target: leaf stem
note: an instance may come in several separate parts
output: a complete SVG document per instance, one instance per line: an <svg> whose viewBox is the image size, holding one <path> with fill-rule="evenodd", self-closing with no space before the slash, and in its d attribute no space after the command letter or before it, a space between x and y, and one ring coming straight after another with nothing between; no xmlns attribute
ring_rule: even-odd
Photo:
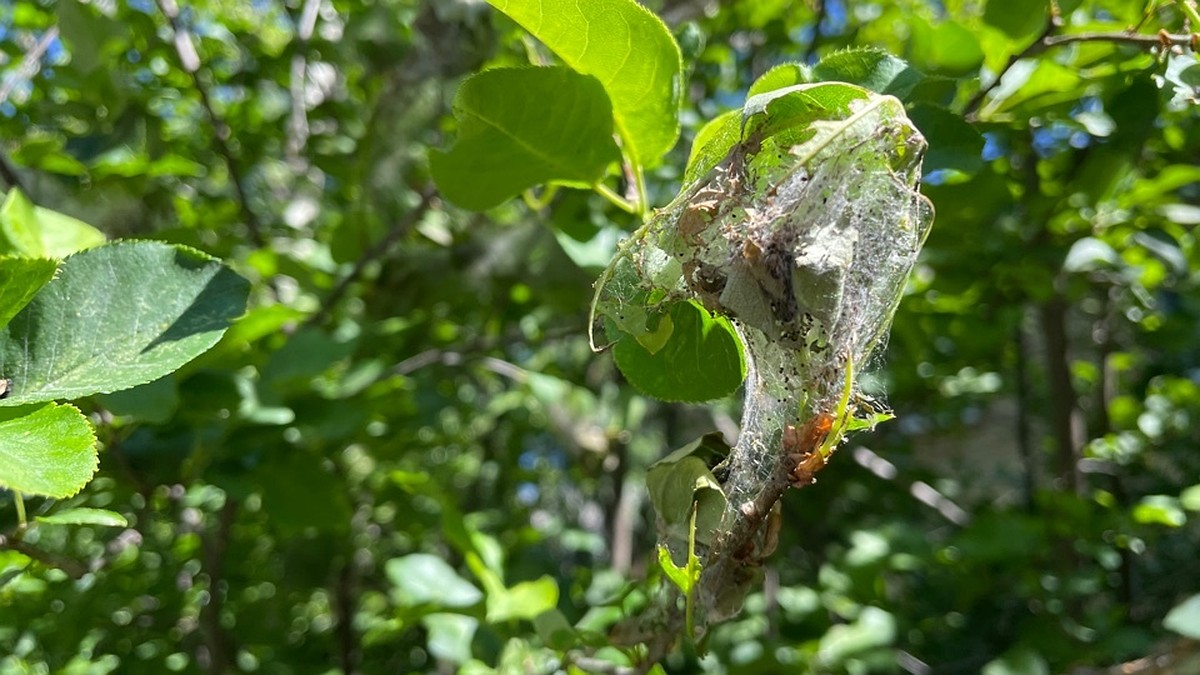
<svg viewBox="0 0 1200 675"><path fill-rule="evenodd" d="M638 205L633 204L607 186L602 183L597 183L594 187L595 191L625 212L633 214L639 214L641 210Z"/></svg>
<svg viewBox="0 0 1200 675"><path fill-rule="evenodd" d="M27 526L27 519L25 507L22 495L17 491L13 491L14 501L17 513L19 530L20 529L24 530Z"/></svg>
<svg viewBox="0 0 1200 675"><path fill-rule="evenodd" d="M1200 30L1200 12L1198 12L1196 7L1188 0L1176 0L1176 3L1192 24L1193 30Z"/></svg>
<svg viewBox="0 0 1200 675"><path fill-rule="evenodd" d="M634 164L633 169L635 180L636 191L638 198L638 213L645 222L650 216L650 208L646 185L644 170L640 164Z"/></svg>

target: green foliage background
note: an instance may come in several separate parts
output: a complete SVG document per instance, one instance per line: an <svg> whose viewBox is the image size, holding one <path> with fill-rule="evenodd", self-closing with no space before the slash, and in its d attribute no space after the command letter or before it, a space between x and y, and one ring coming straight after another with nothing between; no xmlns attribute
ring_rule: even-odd
<svg viewBox="0 0 1200 675"><path fill-rule="evenodd" d="M641 397L586 340L591 284L637 219L594 192L562 189L470 214L434 195L430 160L468 131L450 111L462 79L484 67L553 63L553 55L502 14L472 0L100 2L20 0L0 7L0 178L41 206L79 218L113 237L148 238L193 246L226 260L253 285L249 311L211 351L172 375L141 387L78 402L99 426L101 472L77 497L27 501L32 515L50 515L16 546L0 544L0 672L72 673L585 672L634 664L606 631L647 600L658 583L645 475L649 464L709 431L732 432L738 404L673 405ZM891 54L859 84L899 96L930 143L924 187L939 214L874 377L900 419L851 440L813 486L784 498L782 539L744 613L709 636L707 657L676 654L661 665L668 672L1032 673L1093 671L1150 654L1193 659L1200 588L1200 366L1198 65L1188 34L1200 21L1191 2L929 2L917 0L648 2L682 47L682 139L643 178L650 207L666 204L679 188L691 143L702 124L742 104L754 79L781 62L812 63L855 45ZM74 507L105 508L124 515L128 527L56 525L52 513ZM9 493L0 493L0 534L10 535L18 521ZM639 182L608 167L607 186Z"/></svg>

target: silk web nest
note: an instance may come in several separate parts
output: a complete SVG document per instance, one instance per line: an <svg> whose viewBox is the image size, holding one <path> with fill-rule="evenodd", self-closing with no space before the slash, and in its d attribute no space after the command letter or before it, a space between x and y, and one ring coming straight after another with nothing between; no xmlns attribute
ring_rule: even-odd
<svg viewBox="0 0 1200 675"><path fill-rule="evenodd" d="M712 156L705 168L704 148L693 157L684 191L623 244L598 286L595 311L619 330L635 335L646 330L646 318L678 301L691 300L730 319L745 348L747 375L740 436L728 459L725 516L737 517L783 469L798 481L810 477L796 467L802 443L816 444L813 432L827 430L834 416L859 400L857 378L884 341L908 276L933 220L932 206L918 191L925 140L907 118L900 101L849 85L826 83L792 87L749 99L743 111L703 141Z"/></svg>

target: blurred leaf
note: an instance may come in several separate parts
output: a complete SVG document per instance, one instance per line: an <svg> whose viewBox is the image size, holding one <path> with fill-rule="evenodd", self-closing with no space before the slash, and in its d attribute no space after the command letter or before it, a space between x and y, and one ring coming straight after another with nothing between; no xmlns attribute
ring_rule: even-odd
<svg viewBox="0 0 1200 675"><path fill-rule="evenodd" d="M949 170L971 175L982 167L983 136L960 116L940 107L922 103L913 107L907 114L928 141L928 150L924 159L923 168L926 174L936 171Z"/></svg>
<svg viewBox="0 0 1200 675"><path fill-rule="evenodd" d="M1043 0L987 0L983 18L984 22L999 29L1022 46L1034 37L1042 32L1049 19L1049 5Z"/></svg>
<svg viewBox="0 0 1200 675"><path fill-rule="evenodd" d="M1200 593L1190 597L1172 609L1163 619L1163 627L1185 637L1195 640L1200 640Z"/></svg>
<svg viewBox="0 0 1200 675"><path fill-rule="evenodd" d="M417 553L389 560L384 567L388 579L394 586L392 594L398 604L405 607L415 607L421 605L462 608L473 606L483 599L483 593L472 584L458 575L456 571L440 558L434 555Z"/></svg>
<svg viewBox="0 0 1200 675"><path fill-rule="evenodd" d="M848 624L834 625L821 637L817 655L820 663L827 666L834 666L843 664L849 659L874 649L891 645L896 639L896 619L891 613L876 607L864 607L855 621Z"/></svg>
<svg viewBox="0 0 1200 675"><path fill-rule="evenodd" d="M741 345L727 319L715 316L691 302L681 302L672 306L668 315L674 327L666 341L657 352L651 353L635 338L623 334L614 347L614 357L622 372L634 387L643 393L667 401L701 402L726 396L735 391L745 377L745 364Z"/></svg>
<svg viewBox="0 0 1200 675"><path fill-rule="evenodd" d="M180 400L175 379L171 376L166 376L145 384L128 389L97 396L98 401L113 414L134 417L143 422L154 424L165 424L175 415Z"/></svg>
<svg viewBox="0 0 1200 675"><path fill-rule="evenodd" d="M521 582L511 587L500 589L498 593L490 590L487 595L487 620L491 623L500 623L511 620L533 620L543 613L551 610L557 605L559 593L557 583L552 577L544 576L534 581Z"/></svg>
<svg viewBox="0 0 1200 675"><path fill-rule="evenodd" d="M249 284L213 258L192 249L147 241L114 243L74 254L63 261L59 272L9 324L0 335L0 372L13 379L13 395L0 402L0 406L109 393L152 381L174 371L216 343L232 320L244 311Z"/></svg>
<svg viewBox="0 0 1200 675"><path fill-rule="evenodd" d="M590 0L586 4L551 2L540 0L489 0L490 4L505 13L553 51L569 66L602 82L612 102L613 115L625 149L639 165L651 166L674 145L679 132L678 121L682 64L679 48L662 20L633 0Z"/></svg>
<svg viewBox="0 0 1200 675"><path fill-rule="evenodd" d="M471 210L485 210L535 185L552 182L587 188L601 180L606 167L620 158L612 138L613 124L611 106L599 80L561 67L546 68L496 69L485 71L464 82L455 98L454 110L459 122L458 142L447 152L433 151L430 157L432 173L442 193L452 202Z"/></svg>
<svg viewBox="0 0 1200 675"><path fill-rule="evenodd" d="M1183 490L1179 497L1180 505L1184 508L1190 511L1200 511L1200 484L1197 484Z"/></svg>
<svg viewBox="0 0 1200 675"><path fill-rule="evenodd" d="M70 405L52 403L0 409L0 487L30 495L64 498L74 495L90 481L98 466L95 436L91 425L78 409Z"/></svg>
<svg viewBox="0 0 1200 675"><path fill-rule="evenodd" d="M944 21L931 25L923 19L916 18L912 22L911 60L945 74L961 75L978 68L984 58L984 54L975 35L961 24L953 21Z"/></svg>
<svg viewBox="0 0 1200 675"><path fill-rule="evenodd" d="M83 525L117 527L127 527L128 523L124 516L113 511L91 508L72 508L68 509L56 510L53 514L42 516L37 516L36 521L42 524L63 525Z"/></svg>
<svg viewBox="0 0 1200 675"><path fill-rule="evenodd" d="M1019 647L1010 651L1000 658L987 663L982 670L982 675L1050 675L1050 669L1045 659L1035 651L1024 647Z"/></svg>
<svg viewBox="0 0 1200 675"><path fill-rule="evenodd" d="M1171 527L1180 527L1186 523L1187 517L1180 505L1179 499L1166 495L1151 495L1143 498L1133 509L1132 514L1135 521L1144 524L1156 524Z"/></svg>
<svg viewBox="0 0 1200 675"><path fill-rule="evenodd" d="M478 619L458 614L436 613L422 617L421 622L428 632L426 643L431 656L442 662L461 664L470 660L472 655L471 644L479 623Z"/></svg>
<svg viewBox="0 0 1200 675"><path fill-rule="evenodd" d="M575 629L570 623L562 612L556 609L552 609L537 616L534 620L534 627L544 644L552 648L560 650L566 650L574 646L579 639Z"/></svg>

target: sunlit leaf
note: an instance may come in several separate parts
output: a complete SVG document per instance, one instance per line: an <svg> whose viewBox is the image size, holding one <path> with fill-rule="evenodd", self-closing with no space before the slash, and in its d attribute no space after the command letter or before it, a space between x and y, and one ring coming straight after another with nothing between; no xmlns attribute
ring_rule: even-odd
<svg viewBox="0 0 1200 675"><path fill-rule="evenodd" d="M79 397L121 390L151 381L172 372L212 346L244 308L249 284L218 261L193 249L146 241L120 242L76 253L62 261L59 275L47 284L0 334L0 373L13 380L13 394L0 403L6 405Z"/></svg>
<svg viewBox="0 0 1200 675"><path fill-rule="evenodd" d="M612 101L614 117L626 151L640 164L652 165L673 146L678 136L678 113L681 94L682 63L679 48L662 20L633 0L589 0L585 3L544 0L488 0L492 5L509 16L552 50L570 67L599 79Z"/></svg>
<svg viewBox="0 0 1200 675"><path fill-rule="evenodd" d="M485 210L535 185L554 182L580 187L589 187L601 179L606 167L619 158L612 136L613 128L611 105L598 79L558 67L552 68L494 69L479 74L464 82L455 99L454 110L459 122L458 140L448 152L434 151L430 156L432 173L442 193L455 204L474 210Z"/></svg>
<svg viewBox="0 0 1200 675"><path fill-rule="evenodd" d="M91 424L74 406L63 404L43 404L0 409L0 487L26 494L62 498L74 495L90 481L98 466L95 436Z"/></svg>

